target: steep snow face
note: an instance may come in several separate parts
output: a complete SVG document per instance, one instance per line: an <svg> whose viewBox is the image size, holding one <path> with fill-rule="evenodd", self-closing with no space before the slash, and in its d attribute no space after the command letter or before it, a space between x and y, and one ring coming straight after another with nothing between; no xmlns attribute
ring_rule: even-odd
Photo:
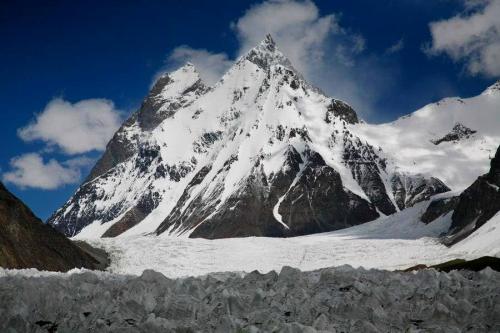
<svg viewBox="0 0 500 333"><path fill-rule="evenodd" d="M394 122L380 125L361 124L355 125L357 133L366 140L377 146L383 147L384 151L392 156L399 167L410 171L433 175L442 180L455 191L461 191L470 185L478 176L488 171L489 161L493 156L500 141L500 81L478 96L466 99L456 98L447 98L437 103L428 105L417 111Z"/></svg>
<svg viewBox="0 0 500 333"><path fill-rule="evenodd" d="M159 79L137 113L128 120L111 141L106 152L81 188L48 222L71 237L82 231L86 236L103 237L149 233L209 238L253 236L292 236L339 229L376 219L381 214L391 214L449 189L436 178L410 173L396 166L391 157L358 135L361 126L353 109L344 102L329 98L306 82L268 36L261 44L239 59L220 81L210 88L204 86L192 64Z"/></svg>

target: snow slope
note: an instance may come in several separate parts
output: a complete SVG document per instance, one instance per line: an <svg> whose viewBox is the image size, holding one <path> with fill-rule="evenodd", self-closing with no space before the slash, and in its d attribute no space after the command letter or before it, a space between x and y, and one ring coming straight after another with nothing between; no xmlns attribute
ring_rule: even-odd
<svg viewBox="0 0 500 333"><path fill-rule="evenodd" d="M500 211L492 218L473 233L463 240L452 247L452 249L458 253L466 253L471 256L481 256L485 255L492 256L500 256Z"/></svg>
<svg viewBox="0 0 500 333"><path fill-rule="evenodd" d="M390 123L376 125L363 123L353 125L356 129L356 133L375 145L382 147L386 153L392 156L399 167L416 172L432 174L445 182L452 190L461 191L473 183L477 177L487 172L489 165L489 160L493 157L500 142L500 81L487 89L480 95L470 98L447 98L435 103L427 105L421 109ZM476 133L465 135L450 141L444 141L438 144L432 143L448 135L457 124L462 125Z"/></svg>

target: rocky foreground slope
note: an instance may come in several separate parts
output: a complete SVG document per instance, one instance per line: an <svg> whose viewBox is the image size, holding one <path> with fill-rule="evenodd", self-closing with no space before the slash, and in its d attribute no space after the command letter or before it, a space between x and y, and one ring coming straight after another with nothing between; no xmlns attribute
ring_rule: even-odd
<svg viewBox="0 0 500 333"><path fill-rule="evenodd" d="M409 273L356 269L346 266L309 272L304 272L285 266L278 275L275 271L262 275L255 271L243 276L233 273L212 274L205 277L172 280L155 271L146 271L140 276L99 276L92 273L75 274L63 277L57 275L53 276L25 278L0 274L0 330L65 332L76 331L121 332L362 332L500 332L500 273L487 269L480 272L456 271L449 273L427 270Z"/></svg>
<svg viewBox="0 0 500 333"><path fill-rule="evenodd" d="M37 268L41 270L66 271L75 268L86 268L90 269L103 268L97 260L50 226L45 224L33 214L29 208L13 195L0 182L0 267L15 269L26 268Z"/></svg>

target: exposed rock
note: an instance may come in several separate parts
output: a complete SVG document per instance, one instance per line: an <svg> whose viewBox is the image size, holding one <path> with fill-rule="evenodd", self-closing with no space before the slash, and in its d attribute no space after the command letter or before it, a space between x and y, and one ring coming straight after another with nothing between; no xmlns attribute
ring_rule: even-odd
<svg viewBox="0 0 500 333"><path fill-rule="evenodd" d="M500 272L500 258L492 257L488 256L484 256L476 259L471 260L457 259L451 260L443 263L430 266L422 265L417 265L404 270L405 272L409 272L418 270L432 268L444 272L450 272L454 270L466 270L479 272L487 268L489 268L495 271Z"/></svg>
<svg viewBox="0 0 500 333"><path fill-rule="evenodd" d="M343 187L340 176L335 170L328 166L320 155L314 152L308 152L304 158L291 146L286 155L287 167L268 180L262 170L261 164L257 162L250 176L240 190L232 194L223 207L217 210L218 201L213 201L212 205L208 204L211 196L217 197L224 188L221 188L209 195L204 191L200 192L197 197L186 205L184 198L188 198L189 187L176 207L157 230L158 234L167 230L185 230L194 229L189 237L216 238L258 236L279 237L294 236L335 230L363 223L374 219L379 216L373 205ZM224 177L231 163L229 160L215 177ZM305 165L301 171L301 164ZM210 183L217 183L216 179Z"/></svg>
<svg viewBox="0 0 500 333"><path fill-rule="evenodd" d="M394 197L399 209L411 207L417 203L425 200L429 200L433 195L450 191L450 190L443 182L438 179L433 177L427 178L422 175L409 175L405 173L394 173L391 179L391 185Z"/></svg>
<svg viewBox="0 0 500 333"><path fill-rule="evenodd" d="M374 205L343 187L342 181L338 173L332 168L328 166L320 155L316 153L312 153L298 180L289 190L279 207L279 211L285 224L289 227L285 235L290 236L299 235L336 230L367 222L379 216Z"/></svg>
<svg viewBox="0 0 500 333"><path fill-rule="evenodd" d="M463 139L467 139L476 132L478 132L467 127L460 123L456 123L450 132L441 138L437 139L431 141L433 144L438 145L443 142L458 142L458 141Z"/></svg>
<svg viewBox="0 0 500 333"><path fill-rule="evenodd" d="M329 104L327 108L327 112L325 120L327 122L331 122L333 119L333 117L337 117L351 124L355 124L359 122L358 116L352 107L345 103L339 100L332 99L331 104Z"/></svg>
<svg viewBox="0 0 500 333"><path fill-rule="evenodd" d="M460 194L458 203L452 216L452 222L448 236L444 241L447 244L451 245L463 239L479 228L496 214L500 209L500 146L491 162L491 167L488 173L480 177L468 188Z"/></svg>
<svg viewBox="0 0 500 333"><path fill-rule="evenodd" d="M142 197L138 204L125 213L125 215L118 221L111 225L109 229L101 236L103 237L114 237L119 235L137 224L141 221L152 211L157 207L158 202L159 194L155 192L149 192Z"/></svg>
<svg viewBox="0 0 500 333"><path fill-rule="evenodd" d="M435 199L431 201L426 210L422 215L420 219L424 223L428 224L432 222L438 218L447 214L453 211L456 207L458 203L459 199L456 195L455 197Z"/></svg>
<svg viewBox="0 0 500 333"><path fill-rule="evenodd" d="M88 253L77 246L50 226L45 224L33 214L29 208L13 195L0 183L0 266L7 268L36 268L40 270L67 271L73 268L87 268L92 269L103 268L98 261Z"/></svg>
<svg viewBox="0 0 500 333"><path fill-rule="evenodd" d="M91 171L84 183L85 184L102 175L103 175L114 167L132 157L137 150L137 134L134 133L134 128L137 122L137 113L134 113L120 128L109 142L103 155L97 162Z"/></svg>
<svg viewBox="0 0 500 333"><path fill-rule="evenodd" d="M372 146L368 144L363 144L358 137L354 140L346 135L344 139L345 145L344 160L351 170L353 177L360 185L370 200L383 214L388 215L392 214L396 212L396 208L389 197L384 183L381 176L386 173L386 161L378 155L377 155Z"/></svg>

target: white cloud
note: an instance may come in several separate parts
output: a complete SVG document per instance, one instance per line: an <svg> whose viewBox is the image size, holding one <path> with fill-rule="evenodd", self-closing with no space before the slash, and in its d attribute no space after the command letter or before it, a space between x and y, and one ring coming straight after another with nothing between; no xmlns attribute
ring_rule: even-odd
<svg viewBox="0 0 500 333"><path fill-rule="evenodd" d="M280 49L284 52L298 70L308 77L312 62L319 61L325 56L327 39L334 34L341 34L342 30L338 24L334 15L320 16L319 11L315 4L310 1L278 1L272 0L253 6L247 10L244 15L231 25L240 41L240 56L264 39L266 34L270 33ZM359 47L358 40L355 47Z"/></svg>
<svg viewBox="0 0 500 333"><path fill-rule="evenodd" d="M312 1L282 0L269 0L250 7L243 16L234 21L231 26L239 41L237 56L241 56L264 39L266 34L270 33L280 49L290 60L296 69L302 73L304 77L331 96L345 100L360 113L365 115L370 114L378 97L391 81L391 71L381 65L380 59L374 56L365 56L365 41L362 36L340 25L338 16L334 14L321 15L317 6ZM201 74L210 84L222 76L234 60L225 53L213 53L204 49L194 49L187 46L182 46L175 49L167 60L167 70L179 66L181 62L191 61L197 67Z"/></svg>
<svg viewBox="0 0 500 333"><path fill-rule="evenodd" d="M79 183L81 176L80 168L92 164L93 160L84 157L71 159L62 163L52 159L45 162L40 154L34 153L29 153L14 158L10 160L11 171L7 172L3 174L3 181L13 184L22 188L36 188L46 190L52 190L68 184L74 184Z"/></svg>
<svg viewBox="0 0 500 333"><path fill-rule="evenodd" d="M460 61L464 62L469 73L473 75L481 74L492 77L496 77L500 76L500 0L470 0L466 2L466 12L448 19L430 23L430 29L432 37L432 44L428 52L433 55L442 53L446 54L456 62Z"/></svg>
<svg viewBox="0 0 500 333"><path fill-rule="evenodd" d="M402 38L388 48L386 49L386 53L388 54L392 54L397 53L403 49L404 47L404 39Z"/></svg>
<svg viewBox="0 0 500 333"><path fill-rule="evenodd" d="M83 100L73 104L60 98L55 98L47 104L44 110L38 114L32 123L18 130L18 135L25 141L41 140L47 144L48 148L57 147L61 149L68 154L76 154L104 150L107 143L121 124L121 117L120 112L116 110L112 101L104 99L91 99Z"/></svg>

